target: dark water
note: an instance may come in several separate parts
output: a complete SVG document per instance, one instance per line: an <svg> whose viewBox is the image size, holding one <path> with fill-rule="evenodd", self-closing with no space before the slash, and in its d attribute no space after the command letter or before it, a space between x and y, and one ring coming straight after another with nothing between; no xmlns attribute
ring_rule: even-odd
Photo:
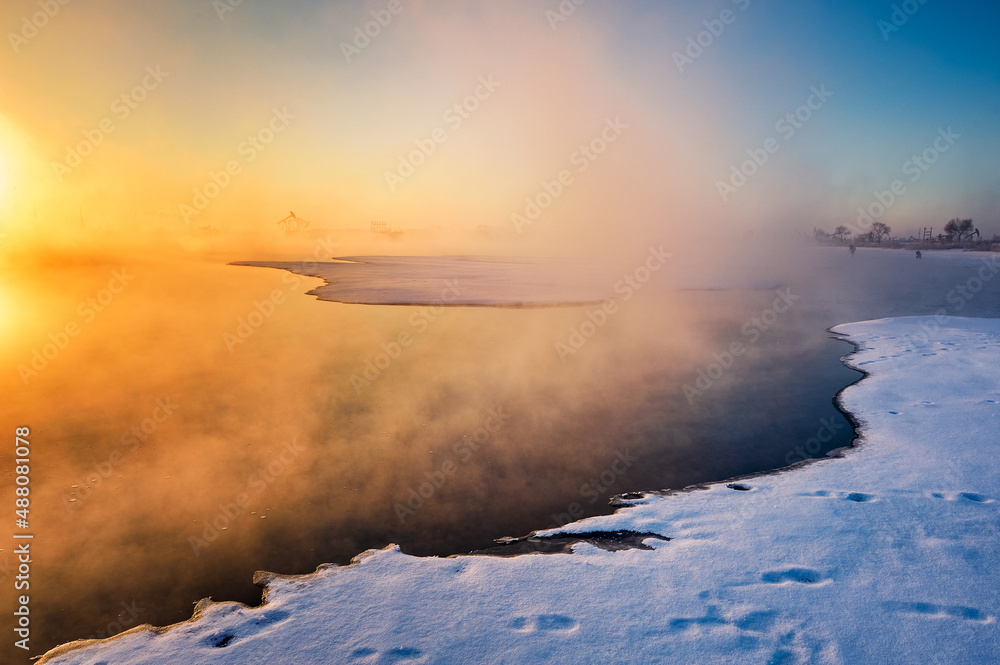
<svg viewBox="0 0 1000 665"><path fill-rule="evenodd" d="M824 331L835 323L908 314L1000 315L1000 280L982 280L969 298L958 292L983 266L976 257L929 256L917 263L908 252L822 252L772 274L781 288L669 291L651 284L603 320L588 308L524 310L350 306L317 301L303 294L316 282L271 271L192 262L140 263L127 267L135 277L98 312L80 306L106 288L118 266L96 265L48 271L31 283L7 288L8 303L34 302L37 314L3 350L7 367L27 364L52 335L74 321L81 329L26 385L16 371L7 376L3 423L32 429L32 528L35 535L31 585L34 655L70 639L107 635L141 622L162 625L186 619L202 596L258 603L261 591L250 583L255 569L302 574L325 562L345 563L361 551L393 542L416 555L446 555L491 547L495 538L558 525L573 518L609 512L608 497L630 491L676 488L782 467L847 444L853 431L831 401L837 392L860 376L838 360L852 348ZM588 320L602 323L563 363L556 344L570 343ZM5 545L0 560L6 606L13 606L11 546ZM13 503L7 484L0 502Z"/></svg>

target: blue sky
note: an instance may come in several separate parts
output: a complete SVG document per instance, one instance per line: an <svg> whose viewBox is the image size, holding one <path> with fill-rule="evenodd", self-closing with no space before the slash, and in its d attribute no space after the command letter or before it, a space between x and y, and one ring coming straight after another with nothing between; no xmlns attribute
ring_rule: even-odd
<svg viewBox="0 0 1000 665"><path fill-rule="evenodd" d="M240 141L260 128L274 108L286 106L297 116L291 128L203 217L204 222L231 228L255 224L253 212L297 201L334 226L350 226L371 218L391 218L401 226L419 226L441 220L470 225L500 225L611 116L629 117L631 129L552 215L554 229L582 228L617 214L669 226L672 218L696 216L749 229L772 225L804 231L849 222L854 211L901 176L907 160L931 146L940 130L949 128L960 137L884 216L900 230L941 223L954 216L973 217L986 233L1000 233L997 118L1000 114L1000 51L994 47L1000 12L993 4L969 2L778 2L771 0L692 2L618 2L587 0L558 23L551 16L572 2L400 1L398 14L350 59L343 52L358 30L386 9L388 0L354 3L307 0L276 4L245 0L221 17L207 0L151 5L105 0L84 5L69 4L27 43L0 58L0 74L9 92L0 110L38 162L37 198L53 208L177 210L210 173L231 159ZM65 182L52 183L50 166L103 117L116 95L134 85L146 65L160 63L172 76ZM441 123L441 113L474 91L478 77L493 74L503 85L404 187L390 192L385 177L418 141ZM805 103L816 87L834 92L734 196L723 202L717 187L754 150L776 135L776 122ZM15 34L37 5L21 1L5 4L0 24ZM892 25L894 6L917 10L886 37L879 22ZM685 53L690 38L706 44L679 72L675 53Z"/></svg>

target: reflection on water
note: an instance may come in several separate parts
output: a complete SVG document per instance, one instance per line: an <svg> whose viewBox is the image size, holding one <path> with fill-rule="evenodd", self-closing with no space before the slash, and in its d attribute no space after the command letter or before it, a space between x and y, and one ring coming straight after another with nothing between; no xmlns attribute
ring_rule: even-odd
<svg viewBox="0 0 1000 665"><path fill-rule="evenodd" d="M112 632L140 623L166 624L190 617L193 602L204 596L256 602L260 592L250 582L254 569L304 573L327 561L343 563L365 549L397 541L407 553L443 555L487 547L500 535L517 535L606 510L609 495L632 490L674 488L774 468L847 444L851 431L830 401L835 392L858 376L837 360L851 348L823 331L834 323L890 315L933 312L947 305L948 290L975 270L926 259L918 267L894 254L860 253L853 261L829 251L810 263L809 280L783 275L781 290L670 291L652 284L610 313L590 308L530 309L375 307L321 302L303 294L319 281L276 271L192 262L89 265L47 270L3 291L5 307L19 309L3 339L4 382L4 424L31 426L33 446L31 526L36 535L32 585L33 646L41 650L67 640ZM958 314L996 315L997 284L991 283ZM11 577L12 552L0 551L0 577Z"/></svg>

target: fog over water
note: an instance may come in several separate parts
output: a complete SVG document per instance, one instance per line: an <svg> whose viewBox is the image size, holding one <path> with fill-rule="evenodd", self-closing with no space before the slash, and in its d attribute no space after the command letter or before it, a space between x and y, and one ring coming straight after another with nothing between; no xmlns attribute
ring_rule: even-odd
<svg viewBox="0 0 1000 665"><path fill-rule="evenodd" d="M1000 231L996 206L1000 64L994 7L972 2L928 3L890 35L882 31L892 3L685 2L394 0L286 0L282 3L25 0L0 4L10 50L0 66L0 359L0 422L31 429L31 649L34 656L61 642L187 619L200 597L259 602L252 572L303 573L394 542L416 556L463 553L609 508L608 497L628 491L672 489L776 469L848 444L852 431L831 400L858 375L839 362L852 347L825 331L836 323L910 314L1000 315L998 265L970 252L910 252L815 246L813 232L846 226L856 240L885 222L896 240L941 233L949 218L974 218L981 248ZM335 284L262 264L375 256L362 273L337 263ZM0 605L16 609L13 540L0 541ZM16 476L11 447L0 447L0 506L12 508ZM484 291L466 287L479 261L503 261ZM465 272L446 278L400 268L440 259ZM467 307L433 307L459 290ZM0 612L0 633L11 637L13 614ZM555 278L534 264L573 266ZM519 306L482 307L499 293ZM671 255L654 269L646 262L655 250ZM936 342L914 339L914 354Z"/></svg>
<svg viewBox="0 0 1000 665"><path fill-rule="evenodd" d="M32 599L40 648L141 623L161 625L185 619L201 596L259 602L253 570L304 573L325 562L345 563L362 550L395 542L414 555L447 555L490 546L495 538L558 525L572 517L608 511L608 497L620 492L675 488L783 466L848 443L851 429L831 404L835 392L859 376L838 361L851 348L824 331L831 324L880 316L935 313L998 316L1000 280L981 280L969 299L954 290L996 267L972 254L927 254L918 263L910 252L862 250L852 259L845 249L799 247L778 264L753 251L719 257L719 265L702 275L678 255L609 314L595 305L532 309L394 307L327 303L305 294L321 282L279 270L224 265L223 260L141 260L39 268L32 283L6 287L6 303L34 299L43 315L4 349L10 366L31 366L34 351L74 321L80 329L36 375L6 378L5 419L31 426L34 453L32 523L37 532ZM0 553L1 575L11 575L10 549ZM102 290L120 290L102 306ZM404 332L410 344L394 347Z"/></svg>

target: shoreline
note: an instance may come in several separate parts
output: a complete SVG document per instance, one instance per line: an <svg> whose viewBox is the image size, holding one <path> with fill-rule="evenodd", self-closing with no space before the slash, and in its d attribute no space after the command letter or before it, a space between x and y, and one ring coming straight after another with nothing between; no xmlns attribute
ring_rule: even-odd
<svg viewBox="0 0 1000 665"><path fill-rule="evenodd" d="M321 301L363 305L445 307L488 307L504 309L521 309L590 306L598 305L614 296L607 284L593 280L593 272L584 266L519 258L452 256L367 256L363 257L337 257L324 261L230 261L231 266L272 268L323 280L323 284L305 292ZM555 297L546 294L555 290Z"/></svg>
<svg viewBox="0 0 1000 665"><path fill-rule="evenodd" d="M653 533L600 531L589 533L564 532L558 529L603 516L599 515L574 521L560 527L534 530L523 536L515 537L504 536L494 540L497 545L488 549L454 553L442 556L403 555L423 559L452 559L474 556L503 558L518 557L536 554L555 554L572 553L573 546L585 542L601 547L595 543L605 537L626 543L624 547L607 550L630 549L654 549L645 545L646 537L669 542L670 538ZM833 339L849 343L853 349L840 357L841 362L859 372L860 376L842 388L831 398L831 402L852 427L851 440L845 445L826 452L823 457L808 457L786 466L729 477L716 481L697 483L676 489L638 490L610 496L608 503L613 509L607 516L614 516L620 511L639 504L651 497L671 497L709 489L717 485L725 485L730 488L739 481L784 474L824 460L843 458L845 453L858 447L862 436L861 423L839 400L845 391L868 377L868 371L849 366L847 360L862 347L846 335L832 331L835 326L829 326L825 331ZM261 600L258 604L248 604L237 601L212 601L210 596L197 601L192 616L188 619L163 626L140 624L113 636L92 640L76 640L57 646L40 656L39 664L48 663L57 656L98 643L114 640L129 634L150 631L160 634L199 620L203 614L200 608L223 603L235 605L252 610L267 606L267 584L273 580L307 580L321 571L333 568L347 568L360 564L370 553L388 550L402 553L399 544L390 543L379 550L368 550L358 553L346 564L324 563L317 566L315 572L300 574L286 574L260 570L253 573L253 583L262 589ZM558 550L533 549L507 555L498 551L507 546L540 538L549 541L560 541ZM290 269L276 264L285 262L236 262L228 265ZM298 274L306 276L324 278L319 275ZM419 305L422 303L399 303L403 305ZM566 306L582 305L587 303L570 303ZM631 494L640 495L635 498L624 498ZM502 305L483 305L489 307L506 307ZM313 290L306 295L315 295Z"/></svg>
<svg viewBox="0 0 1000 665"><path fill-rule="evenodd" d="M766 475L751 475L758 482L730 488L724 482L711 483L702 492L673 493L670 497L645 494L610 515L591 517L557 529L538 533L540 536L607 533L612 531L658 534L670 541L644 540L650 550L627 549L611 553L589 544L575 544L573 557L512 557L512 558L459 555L447 559L404 556L396 546L360 553L348 566L319 566L314 573L291 576L259 572L254 579L263 586L262 606L251 608L233 603L202 601L192 619L155 630L149 626L141 626L99 643L69 643L47 653L40 662L81 663L73 658L92 648L100 650L100 655L115 657L117 662L181 662L180 660L155 660L166 655L148 642L162 637L172 644L172 651L190 642L185 662L209 662L196 657L193 632L219 634L220 626L230 624L230 618L283 614L276 627L296 619L296 597L305 602L306 598L326 604L322 609L306 612L297 619L306 625L322 619L328 627L322 640L325 648L338 652L349 647L348 641L368 635L370 641L393 625L418 646L396 648L412 649L406 653L421 654L433 652L435 642L420 641L413 624L446 620L434 611L441 594L453 599L457 591L464 602L478 609L473 614L480 617L460 640L467 658L476 659L476 635L487 641L498 641L514 654L521 652L521 643L507 635L508 629L519 635L525 625L556 646L567 639L582 638L583 626L597 631L603 636L597 641L586 639L584 646L595 653L600 644L616 644L606 638L617 631L613 625L594 625L593 618L617 607L612 597L599 595L589 599L598 604L597 613L577 596L588 596L637 576L658 579L660 575L672 579L672 607L700 602L690 594L691 580L681 576L685 569L702 572L697 577L701 585L709 582L703 578L735 577L722 585L709 585L715 608L699 619L668 620L666 632L656 626L663 622L644 614L655 641L673 640L688 645L689 658L717 652L726 641L724 631L691 642L688 626L731 626L769 644L759 652L763 655L817 653L819 662L859 662L847 656L852 646L831 626L850 632L855 616L848 625L836 612L823 609L840 605L812 604L809 611L796 600L800 588L827 595L847 594L848 597L869 598L872 590L866 585L852 585L849 573L865 563L884 574L894 569L883 562L893 541L882 541L878 535L882 529L906 529L906 523L881 519L872 523L880 526L873 534L857 533L858 525L869 523L841 520L858 510L888 510L893 503L939 501L932 507L939 512L994 509L1000 464L993 464L985 471L966 467L981 474L980 483L951 482L952 487L934 491L935 479L910 476L910 483L926 489L914 493L914 488L902 487L888 492L871 489L872 482L880 486L886 479L880 477L893 468L893 479L899 477L902 470L890 463L901 447L911 465L931 471L941 465L934 459L925 459L921 453L933 452L939 449L907 440L896 428L886 429L885 417L876 407L886 399L891 407L894 388L912 389L906 381L907 370L870 371L861 367L874 363L902 362L895 360L903 355L896 341L899 333L913 328L927 317L905 317L834 326L829 332L850 338L855 349L843 358L865 375L835 396L837 407L856 418L855 435L848 454L811 461L818 463L798 464ZM986 591L978 581L960 577L965 583L956 585L956 581L916 604L888 599L878 607L915 618L903 622L920 624L926 614L968 621L970 626L986 626L996 622L997 609L982 594ZM302 659L315 651L312 642L302 642L304 626L266 631L270 637L261 642L249 628L231 628L224 652L216 651L224 645L217 645L204 655L213 657L211 662L237 662L227 658L238 657L228 644L245 644L249 654L286 654L286 650L297 644L301 651L285 656ZM739 572L749 561L774 558L774 555L746 541L767 541L772 536L783 551L798 551L803 547L829 559L829 548L850 551L853 543L861 544L862 552L855 552L850 559L840 560L834 555L831 565L807 566L809 557L792 556L791 568L770 570L766 566L755 584ZM520 620L515 616L505 629L479 615L497 612L522 600L494 594L507 583L525 587L529 605L541 601L541 606L550 606L554 599L549 596L565 597L556 604L571 604L579 618L548 609L542 618ZM992 350L1000 347L1000 323L996 319L948 319L949 331L961 337L967 345L978 344L973 350ZM823 636L795 632L797 637L784 645L778 630L761 629L749 617L768 613L767 616L782 617L766 623L772 627L802 613L813 615L826 629ZM720 603L732 602L726 589L754 589L754 595L769 599L762 608L743 616L738 605L725 610L718 609ZM396 598L397 609L373 622L382 626L362 626L341 616L341 612L367 613L364 608L385 607L386 593ZM1000 402L1000 383L996 369L976 364L977 377L991 382L996 399L976 402L995 412L995 405ZM569 597L561 583L553 587L554 579L565 579L570 571L587 572L591 580L586 589L577 589ZM420 606L422 619L413 623L398 616L398 603L406 605L425 599L413 607ZM460 580L469 569L478 568L473 587L490 598L471 597L459 589L467 588ZM918 653L927 637L935 638L936 633L922 625L913 626L913 653ZM623 602L648 605L648 594L624 594ZM971 644L982 649L991 646L991 638L980 632ZM771 509L799 516L798 520L768 519ZM798 489L816 481L831 488L801 494ZM928 352L918 362L916 355L909 356L917 362L946 368ZM918 579L925 586L927 570L908 570L904 577ZM966 426L967 437L978 431L981 437L984 423L978 421ZM741 540L736 533L721 540L704 530L745 533ZM983 543L978 550L983 557L998 558L983 549L992 548L992 543ZM953 520L940 522L942 529L959 527L964 523ZM881 632L882 639L896 639L897 628ZM975 440L962 446L960 441L956 452L975 448ZM771 589L788 587L790 593L774 596ZM920 422L908 424L914 432L925 432ZM886 348L900 350L899 354L878 356ZM803 513L797 504L804 502L815 507ZM772 509L766 505L772 503L767 496L774 494L779 500ZM975 595L978 607L960 596ZM525 663L540 659L526 651ZM883 386L896 375L898 386ZM694 524L681 515L698 515ZM931 602L945 595L952 602ZM703 556L689 551L708 548ZM369 653L359 646L352 653ZM989 352L975 357L993 359ZM934 387L933 376L923 382ZM741 507L734 506L735 497L742 501ZM407 583L420 587L412 593ZM983 519L981 512L968 519ZM825 527L822 531L815 531L817 523ZM859 403L859 392L868 399ZM639 585L636 588L648 591L651 587ZM972 350L966 349L965 357L973 356ZM974 486L988 481L989 487ZM852 606L861 610L864 602ZM801 537L811 533L815 535L802 540ZM906 653L898 654L905 663ZM333 629L331 620L341 627ZM886 413L895 414L904 412L893 410ZM894 334L880 333L883 328ZM967 412L958 415L967 420ZM823 515L815 515L819 506ZM980 529L971 523L969 529Z"/></svg>

